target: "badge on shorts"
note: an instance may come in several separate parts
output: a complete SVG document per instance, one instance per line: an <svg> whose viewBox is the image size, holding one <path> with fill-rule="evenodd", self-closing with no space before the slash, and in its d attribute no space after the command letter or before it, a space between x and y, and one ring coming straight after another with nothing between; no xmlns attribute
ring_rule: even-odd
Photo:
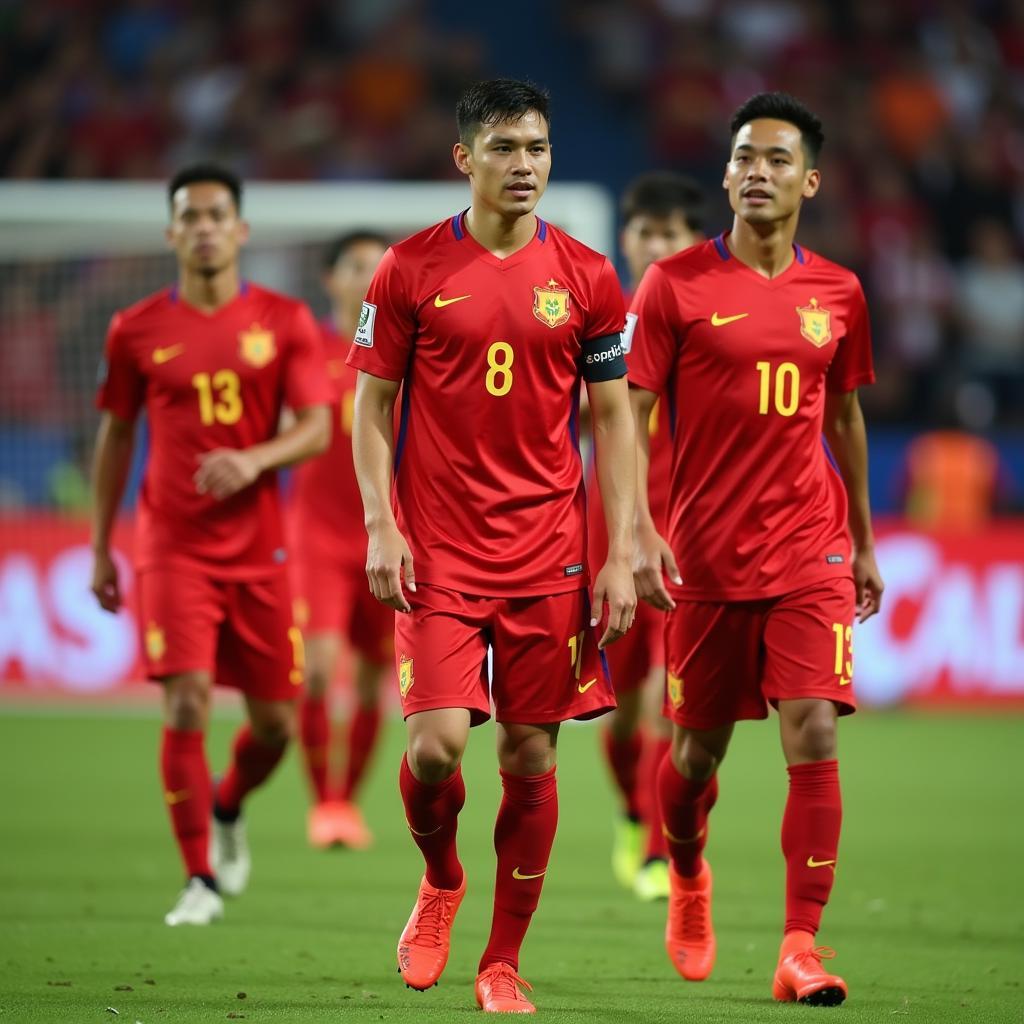
<svg viewBox="0 0 1024 1024"><path fill-rule="evenodd" d="M164 656L166 652L166 643L164 631L152 621L146 627L144 639L147 656L152 662L159 662Z"/></svg>
<svg viewBox="0 0 1024 1024"><path fill-rule="evenodd" d="M399 685L401 698L404 700L414 683L413 658L407 658L404 654L400 656L399 665Z"/></svg>
<svg viewBox="0 0 1024 1024"><path fill-rule="evenodd" d="M259 323L253 323L247 331L240 332L239 337L240 344L239 355L243 361L258 369L267 365L276 356L276 350L274 333L261 327Z"/></svg>
<svg viewBox="0 0 1024 1024"><path fill-rule="evenodd" d="M669 699L673 707L677 709L681 707L684 703L684 695L683 691L684 687L682 676L677 676L670 672L667 673L667 690Z"/></svg>

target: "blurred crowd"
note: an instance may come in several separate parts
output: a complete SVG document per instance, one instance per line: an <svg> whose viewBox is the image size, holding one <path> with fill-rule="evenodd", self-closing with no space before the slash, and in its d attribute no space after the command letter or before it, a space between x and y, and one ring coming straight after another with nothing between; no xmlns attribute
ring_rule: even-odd
<svg viewBox="0 0 1024 1024"><path fill-rule="evenodd" d="M790 90L821 115L826 127L822 192L806 209L802 241L860 273L872 307L879 384L864 396L873 421L984 429L1024 425L1024 0L901 0L565 0L516 6L517 61L510 66L508 11L498 6L403 0L238 0L210 5L194 0L37 0L0 6L0 176L11 178L161 178L196 157L223 159L251 179L431 179L452 176L453 103L467 82L493 74L527 75L553 89L559 176L595 179L616 190L638 172L658 166L686 171L706 184L712 197L711 230L729 223L719 187L731 112L748 95L765 88ZM98 294L70 284L63 305L38 273L0 271L0 374L7 380L57 380L79 357L61 352L61 323L78 319L76 304ZM0 425L54 415L54 402L33 403L31 387L0 387ZM62 416L81 404L74 398L56 404Z"/></svg>

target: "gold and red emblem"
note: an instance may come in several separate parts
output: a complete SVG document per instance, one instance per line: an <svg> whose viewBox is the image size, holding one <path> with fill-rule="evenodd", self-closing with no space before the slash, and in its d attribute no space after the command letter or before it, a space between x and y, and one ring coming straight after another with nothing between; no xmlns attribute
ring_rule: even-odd
<svg viewBox="0 0 1024 1024"><path fill-rule="evenodd" d="M550 278L545 286L534 286L534 293L533 314L540 321L553 329L567 322L570 317L570 294L568 288L559 288L557 282Z"/></svg>
<svg viewBox="0 0 1024 1024"><path fill-rule="evenodd" d="M413 659L407 657L403 654L400 658L399 663L399 685L401 698L404 699L414 684Z"/></svg>
<svg viewBox="0 0 1024 1024"><path fill-rule="evenodd" d="M277 353L274 333L261 327L260 323L253 323L247 331L240 332L239 337L240 344L239 353L241 360L258 369L264 367L273 360Z"/></svg>
<svg viewBox="0 0 1024 1024"><path fill-rule="evenodd" d="M830 322L830 311L819 306L818 299L811 297L809 306L801 307L795 307L800 319L800 332L803 337L819 348L828 343L832 338Z"/></svg>
<svg viewBox="0 0 1024 1024"><path fill-rule="evenodd" d="M667 691L669 699L673 707L677 709L683 705L684 701L684 689L682 677L675 675L671 672L667 672Z"/></svg>
<svg viewBox="0 0 1024 1024"><path fill-rule="evenodd" d="M166 642L164 630L150 620L146 628L144 640L147 657L151 662L159 662L164 656L166 652Z"/></svg>

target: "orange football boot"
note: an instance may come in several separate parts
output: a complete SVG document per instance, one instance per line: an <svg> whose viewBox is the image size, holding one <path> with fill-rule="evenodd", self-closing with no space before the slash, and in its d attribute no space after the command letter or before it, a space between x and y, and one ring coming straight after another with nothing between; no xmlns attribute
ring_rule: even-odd
<svg viewBox="0 0 1024 1024"><path fill-rule="evenodd" d="M451 927L466 890L466 876L457 890L438 889L428 884L425 877L421 881L415 906L399 940L397 951L399 972L408 987L422 991L436 984L446 965L449 955Z"/></svg>
<svg viewBox="0 0 1024 1024"><path fill-rule="evenodd" d="M483 1011L495 1013L536 1013L536 1008L519 989L520 984L532 992L532 986L518 975L510 965L504 962L497 962L488 966L476 977L475 992L478 1004Z"/></svg>
<svg viewBox="0 0 1024 1024"><path fill-rule="evenodd" d="M331 847L336 841L334 815L333 810L336 805L333 801L322 801L311 806L308 814L307 831L310 845L316 848L325 849Z"/></svg>
<svg viewBox="0 0 1024 1024"><path fill-rule="evenodd" d="M372 844L373 837L365 822L360 809L356 804L346 800L332 801L335 841L351 849L362 850L369 848Z"/></svg>
<svg viewBox="0 0 1024 1024"><path fill-rule="evenodd" d="M823 969L822 960L835 958L835 950L825 946L813 947L813 938L810 945L787 952L787 944L784 945L774 977L772 994L775 1000L785 1002L795 1001L809 1005L832 1006L841 1004L848 995L847 985L841 977L827 972Z"/></svg>
<svg viewBox="0 0 1024 1024"><path fill-rule="evenodd" d="M687 879L679 875L670 861L669 866L669 902L664 944L670 960L683 979L700 982L710 975L715 962L716 944L711 915L712 879L710 867L706 861L702 861L701 873L694 879Z"/></svg>

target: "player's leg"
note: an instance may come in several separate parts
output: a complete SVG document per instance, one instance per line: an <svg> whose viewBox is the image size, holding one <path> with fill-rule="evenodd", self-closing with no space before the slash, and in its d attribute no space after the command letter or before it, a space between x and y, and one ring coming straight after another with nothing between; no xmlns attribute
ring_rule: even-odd
<svg viewBox="0 0 1024 1024"><path fill-rule="evenodd" d="M668 848L659 810L658 780L661 764L669 754L672 740L672 722L663 714L667 681L663 651L659 658L651 660L653 665L644 684L641 718L641 727L645 735L645 744L638 785L642 796L646 837L642 866L637 876L634 890L638 898L644 901L667 899L669 894ZM657 634L663 648L664 632L663 623Z"/></svg>
<svg viewBox="0 0 1024 1024"><path fill-rule="evenodd" d="M324 804L329 798L329 764L331 729L329 703L329 688L334 677L341 647L340 633L336 629L304 632L305 662L305 683L299 711L299 734L304 765L315 805ZM314 845L325 845L312 838L312 815L310 819L311 829L310 838Z"/></svg>
<svg viewBox="0 0 1024 1024"><path fill-rule="evenodd" d="M435 984L447 964L453 920L466 890L465 875L457 851L457 822L466 796L460 766L471 726L489 718L486 672L487 643L484 633L491 603L422 583L410 598L412 612L395 617L395 650L398 662L399 689L407 732L407 748L400 765L399 784L408 828L425 861L425 870L411 915L399 940L397 954L399 971L408 986L421 991Z"/></svg>
<svg viewBox="0 0 1024 1024"><path fill-rule="evenodd" d="M147 676L162 684L163 718L160 764L163 788L175 838L185 866L187 881L175 907L164 917L167 925L207 924L223 915L223 908L209 856L210 816L212 804L211 781L205 750L205 735L210 709L217 629L223 615L223 595L216 582L198 574L164 569L141 571L137 579L140 619Z"/></svg>
<svg viewBox="0 0 1024 1024"><path fill-rule="evenodd" d="M586 590L540 598L501 601L493 626L493 694L498 722L498 757L503 793L494 832L497 860L494 908L490 936L479 966L476 988L477 1003L487 1012L533 1012L534 1007L519 988L527 985L518 975L520 949L539 900L557 825L556 742L560 723L571 718L593 718L613 708L615 701L604 659L597 650L597 632L589 626L590 608Z"/></svg>
<svg viewBox="0 0 1024 1024"><path fill-rule="evenodd" d="M357 796L376 747L382 720L382 688L385 678L390 674L394 653L394 612L373 598L366 588L364 572L360 571L360 587L353 600L353 609L348 628L349 641L355 657L354 678L354 701L348 722L345 746L345 765L337 800L331 805L335 808L334 831L336 840L352 848L363 849L372 844L372 835L366 825L357 802Z"/></svg>
<svg viewBox="0 0 1024 1024"><path fill-rule="evenodd" d="M187 879L186 886L174 908L165 916L165 923L172 926L187 924L205 925L223 916L223 906L209 857L212 798L210 774L205 753L205 736L209 718L212 682L208 672L197 671L170 675L163 680L164 725L161 749L161 775L173 831L184 863Z"/></svg>
<svg viewBox="0 0 1024 1024"><path fill-rule="evenodd" d="M290 589L287 578L281 573L265 580L225 583L227 597L226 616L220 631L217 650L217 682L241 690L246 701L247 719L235 734L229 766L214 791L214 823L212 855L221 890L228 895L240 895L248 881L251 863L242 808L247 795L264 783L280 762L296 730L297 715L296 706L304 676L304 649L300 632L294 624Z"/></svg>
<svg viewBox="0 0 1024 1024"><path fill-rule="evenodd" d="M633 889L643 860L643 835L642 810L640 802L639 774L644 754L644 735L639 727L642 693L639 687L616 689L617 708L608 715L602 731L603 750L620 800L620 809L614 824L612 852L612 868L614 877L624 888ZM622 678L613 669L612 678L616 680Z"/></svg>
<svg viewBox="0 0 1024 1024"><path fill-rule="evenodd" d="M777 999L832 1005L842 1002L848 992L844 981L822 968L822 947L815 946L820 920L835 878L842 814L836 739L838 715L853 710L851 637L855 594L850 580L837 580L779 599L768 616L765 632L766 655L765 692L779 709L781 741L788 767L789 789L782 827L782 846L786 864L786 920L773 992Z"/></svg>
<svg viewBox="0 0 1024 1024"><path fill-rule="evenodd" d="M717 770L727 750L735 722L745 718L764 718L768 709L760 691L760 633L763 621L755 604L683 602L669 615L666 627L667 677L666 704L673 722L672 747L659 768L658 787L661 816L670 859L670 895L665 936L666 952L678 972L687 980L702 980L710 974L717 954L712 919L712 873L703 853L708 834L708 816L717 798Z"/></svg>

